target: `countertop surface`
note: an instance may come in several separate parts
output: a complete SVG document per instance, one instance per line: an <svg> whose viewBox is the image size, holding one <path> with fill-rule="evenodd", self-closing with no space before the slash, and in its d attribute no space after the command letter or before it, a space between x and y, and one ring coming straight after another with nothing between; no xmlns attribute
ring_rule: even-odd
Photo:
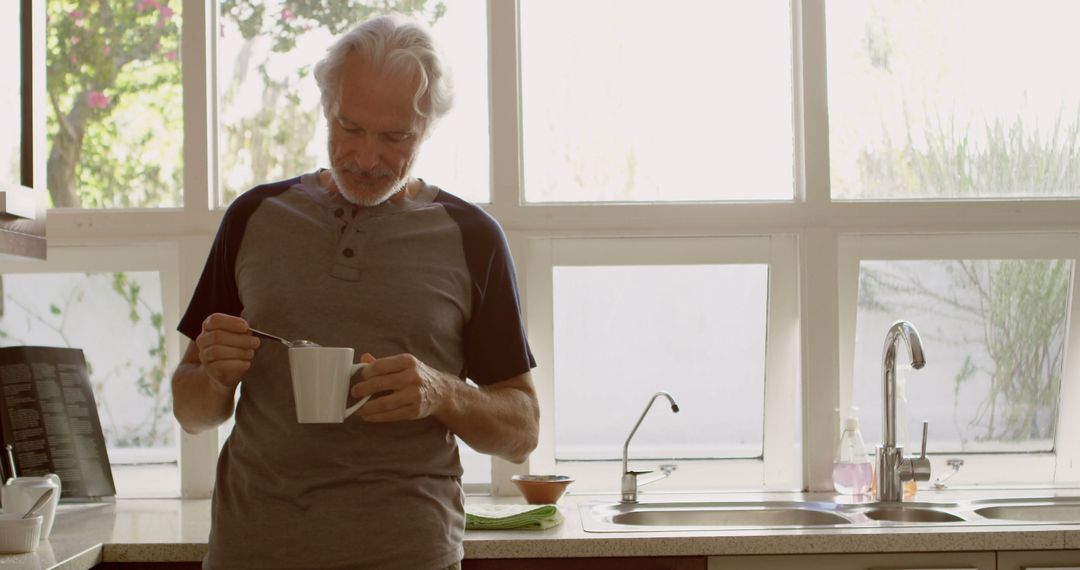
<svg viewBox="0 0 1080 570"><path fill-rule="evenodd" d="M999 526L938 525L898 528L757 529L710 531L592 533L584 530L578 504L597 501L617 502L617 495L566 495L558 502L566 522L546 531L466 531L465 558L542 558L631 556L707 556L769 554L1035 550L1080 549L1080 525L1042 524ZM204 556L210 525L210 500L121 499L114 503L60 505L50 540L42 541L34 554L0 555L0 569L49 569L86 570L100 562L173 561L198 561ZM793 500L832 498L832 495L804 495L795 493L743 494L664 494L642 495L641 502ZM1080 489L1054 490L920 492L919 501L943 501L990 497L1013 497L1080 496ZM467 502L521 504L521 498L468 497Z"/></svg>

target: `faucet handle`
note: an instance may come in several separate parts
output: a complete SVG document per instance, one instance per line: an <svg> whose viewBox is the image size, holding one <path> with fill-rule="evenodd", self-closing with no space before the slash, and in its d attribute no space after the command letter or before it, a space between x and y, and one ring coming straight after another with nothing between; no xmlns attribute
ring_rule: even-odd
<svg viewBox="0 0 1080 570"><path fill-rule="evenodd" d="M929 422L925 419L923 422L921 444L921 449L920 458L925 460L926 456L927 443L928 435L928 426Z"/></svg>
<svg viewBox="0 0 1080 570"><path fill-rule="evenodd" d="M911 465L912 478L916 481L929 481L931 477L931 465L930 461L926 456L928 432L928 426L929 422L924 420L922 433L921 450L920 456L909 460Z"/></svg>

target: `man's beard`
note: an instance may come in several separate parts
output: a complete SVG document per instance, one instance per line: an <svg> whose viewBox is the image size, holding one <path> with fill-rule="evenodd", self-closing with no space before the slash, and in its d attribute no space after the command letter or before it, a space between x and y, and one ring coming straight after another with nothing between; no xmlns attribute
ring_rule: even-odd
<svg viewBox="0 0 1080 570"><path fill-rule="evenodd" d="M393 172L385 170L366 171L353 165L338 166L332 164L331 171L331 176L340 194L351 203L364 207L372 207L381 204L406 186L408 177L396 178ZM350 175L354 175L385 180L383 187L374 186L369 190L363 190L355 187L350 179Z"/></svg>

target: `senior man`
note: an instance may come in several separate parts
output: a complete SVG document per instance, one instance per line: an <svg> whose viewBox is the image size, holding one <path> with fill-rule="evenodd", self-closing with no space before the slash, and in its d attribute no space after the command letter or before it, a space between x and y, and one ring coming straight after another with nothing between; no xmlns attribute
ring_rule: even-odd
<svg viewBox="0 0 1080 570"><path fill-rule="evenodd" d="M175 414L184 430L193 433L214 428L231 416L237 386L236 423L219 456L207 568L325 568L430 569L457 568L463 555L464 506L456 434L476 450L521 463L536 446L539 410L529 370L536 365L524 334L512 260L501 228L482 210L410 174L414 159L435 121L451 108L452 95L444 67L427 31L413 20L382 16L361 24L344 35L314 68L329 129L330 169L256 187L237 198L225 214L202 275L178 329L192 340L172 380ZM369 365L353 380L352 397L377 396L340 424L297 424L286 348L278 343L262 344L248 325L289 338L307 338L326 346L354 347Z"/></svg>

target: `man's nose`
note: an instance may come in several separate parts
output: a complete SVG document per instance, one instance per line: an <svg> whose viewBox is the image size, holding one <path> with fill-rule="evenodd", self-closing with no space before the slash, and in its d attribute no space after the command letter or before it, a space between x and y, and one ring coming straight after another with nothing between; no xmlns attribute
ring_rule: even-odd
<svg viewBox="0 0 1080 570"><path fill-rule="evenodd" d="M366 170L371 170L379 165L381 152L378 141L369 136L364 136L354 145L353 159L357 167Z"/></svg>

